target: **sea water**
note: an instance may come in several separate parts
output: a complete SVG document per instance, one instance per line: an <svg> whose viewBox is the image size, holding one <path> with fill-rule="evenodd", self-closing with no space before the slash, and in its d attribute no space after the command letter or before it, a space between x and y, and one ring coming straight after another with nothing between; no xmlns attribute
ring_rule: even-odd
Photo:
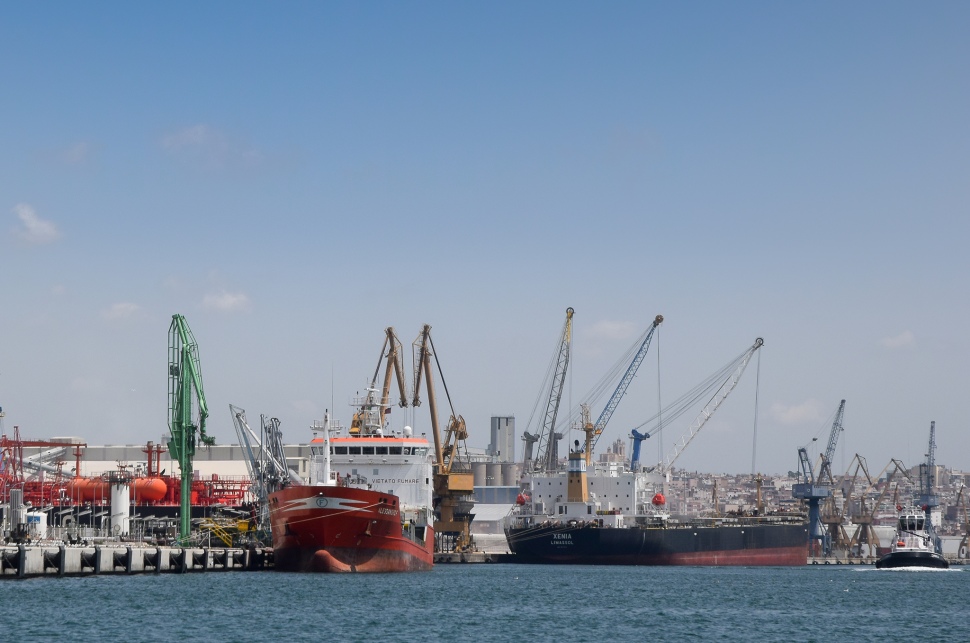
<svg viewBox="0 0 970 643"><path fill-rule="evenodd" d="M6 580L0 583L0 641L64 640L113 641L513 641L533 643L543 641L763 641L970 641L970 567L939 571L886 570L849 566L814 566L783 568L536 566L516 564L440 565L428 573L319 575L266 572L231 572Z"/></svg>

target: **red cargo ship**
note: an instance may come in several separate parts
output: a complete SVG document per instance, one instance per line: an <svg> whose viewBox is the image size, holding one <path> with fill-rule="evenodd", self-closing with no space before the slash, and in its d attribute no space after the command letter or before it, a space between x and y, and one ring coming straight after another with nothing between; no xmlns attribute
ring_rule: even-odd
<svg viewBox="0 0 970 643"><path fill-rule="evenodd" d="M275 568L284 571L309 572L380 572L423 571L432 569L434 540L432 498L432 460L430 444L425 437L414 437L409 426L400 432L385 434L377 403L378 391L371 389L367 396L355 403L360 408L348 433L342 434L339 428L331 428L328 415L322 424L315 423L310 458L310 484L288 486L269 495Z"/></svg>

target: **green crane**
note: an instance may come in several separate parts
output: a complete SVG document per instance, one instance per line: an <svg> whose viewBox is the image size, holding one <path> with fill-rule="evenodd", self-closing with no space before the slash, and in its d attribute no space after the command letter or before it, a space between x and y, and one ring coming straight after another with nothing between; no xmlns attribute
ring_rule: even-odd
<svg viewBox="0 0 970 643"><path fill-rule="evenodd" d="M201 377L201 372L196 341L184 317L177 314L173 317L169 332L169 426L172 437L168 444L169 451L178 462L181 472L179 541L185 543L189 539L191 524L191 491L193 475L193 460L196 444L196 432L201 443L208 446L214 444L214 439L206 435L205 424L208 414Z"/></svg>

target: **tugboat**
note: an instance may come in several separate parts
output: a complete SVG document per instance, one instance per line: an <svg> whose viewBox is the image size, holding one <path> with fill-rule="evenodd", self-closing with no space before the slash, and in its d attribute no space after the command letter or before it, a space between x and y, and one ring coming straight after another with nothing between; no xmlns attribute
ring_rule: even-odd
<svg viewBox="0 0 970 643"><path fill-rule="evenodd" d="M880 558L876 564L877 569L910 568L922 568L947 569L949 564L937 549L934 542L932 524L925 513L909 510L900 513L898 520L894 539L891 551Z"/></svg>
<svg viewBox="0 0 970 643"><path fill-rule="evenodd" d="M905 511L897 504L897 509L900 513L891 551L879 559L876 564L877 569L886 569L910 567L940 569L946 569L950 566L941 553L939 542L933 527L932 519L933 509L940 505L934 492L935 464L935 422L930 422L929 445L926 462L920 465L920 489L919 504L922 512L912 509Z"/></svg>

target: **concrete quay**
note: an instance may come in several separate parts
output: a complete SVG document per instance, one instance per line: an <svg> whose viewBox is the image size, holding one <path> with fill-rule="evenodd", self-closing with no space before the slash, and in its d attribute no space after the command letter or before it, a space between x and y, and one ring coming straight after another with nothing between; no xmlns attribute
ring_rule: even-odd
<svg viewBox="0 0 970 643"><path fill-rule="evenodd" d="M253 571L272 568L272 551L266 549L171 547L110 544L87 546L74 546L62 544L0 546L0 579L24 579L42 577L55 577L205 572L210 571Z"/></svg>

